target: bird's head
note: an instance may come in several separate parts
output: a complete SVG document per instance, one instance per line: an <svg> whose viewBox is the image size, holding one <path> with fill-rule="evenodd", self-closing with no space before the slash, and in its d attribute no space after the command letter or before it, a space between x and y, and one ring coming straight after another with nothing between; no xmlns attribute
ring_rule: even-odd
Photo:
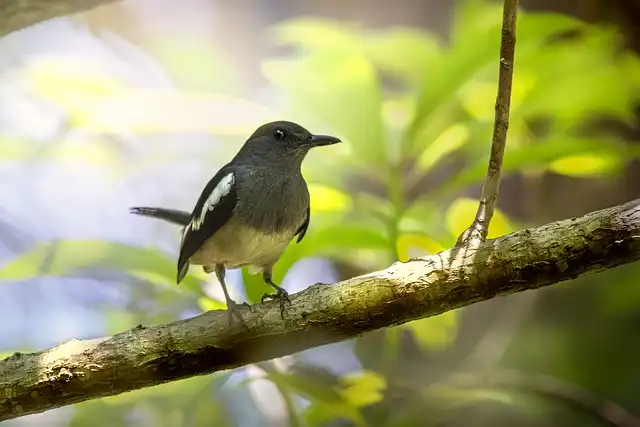
<svg viewBox="0 0 640 427"><path fill-rule="evenodd" d="M241 151L245 152L249 151L256 155L264 158L285 160L288 158L301 160L311 148L321 146L332 145L341 142L339 138L327 135L319 135L311 133L303 127L295 123L287 121L274 121L258 127L245 143Z"/></svg>

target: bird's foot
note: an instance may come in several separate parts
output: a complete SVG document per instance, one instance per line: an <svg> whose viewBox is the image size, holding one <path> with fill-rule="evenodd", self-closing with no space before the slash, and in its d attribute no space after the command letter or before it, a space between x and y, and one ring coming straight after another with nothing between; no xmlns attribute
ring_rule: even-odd
<svg viewBox="0 0 640 427"><path fill-rule="evenodd" d="M280 287L276 287L277 291L275 294L271 294L265 293L261 299L261 303L264 303L265 299L271 299L273 300L278 299L280 303L280 311L282 319L284 320L284 316L285 302L291 304L287 291Z"/></svg>
<svg viewBox="0 0 640 427"><path fill-rule="evenodd" d="M249 330L249 329L245 321L242 317L239 307L242 306L246 306L252 313L253 311L252 307L248 303L244 302L242 304L238 304L234 301L230 299L226 301L227 305L228 320L230 328L233 324L233 317L235 316L238 320L241 326L246 329Z"/></svg>

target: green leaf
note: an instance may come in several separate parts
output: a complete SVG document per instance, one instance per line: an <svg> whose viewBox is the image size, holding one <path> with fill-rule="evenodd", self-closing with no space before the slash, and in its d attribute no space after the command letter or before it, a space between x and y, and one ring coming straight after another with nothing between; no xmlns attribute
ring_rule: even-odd
<svg viewBox="0 0 640 427"><path fill-rule="evenodd" d="M351 405L357 408L368 406L380 402L383 398L383 394L386 388L386 382L385 378L373 371L364 371L347 375L340 378L345 387L340 392L342 398Z"/></svg>
<svg viewBox="0 0 640 427"><path fill-rule="evenodd" d="M332 412L327 410L326 405L314 403L313 402L305 408L301 416L301 418L305 421L305 425L311 427L324 427L330 422L335 420L335 416Z"/></svg>
<svg viewBox="0 0 640 427"><path fill-rule="evenodd" d="M507 143L503 166L503 173L520 171L526 168L537 167L545 170L549 164L556 160L568 157L587 155L594 157L600 156L607 157L615 156L626 163L640 156L640 148L614 139L598 138L587 138L565 137L559 136L535 141L527 145L520 145L515 147ZM467 186L483 179L487 169L487 157L476 159L472 164L463 169L437 191L441 195L454 193Z"/></svg>
<svg viewBox="0 0 640 427"><path fill-rule="evenodd" d="M122 309L116 309L108 308L102 310L107 326L107 333L112 335L120 333L131 328L140 323L138 320L139 316L135 313L129 312Z"/></svg>
<svg viewBox="0 0 640 427"><path fill-rule="evenodd" d="M419 345L426 350L443 350L449 347L454 341L458 332L460 317L458 310L454 310L424 319L413 321L400 326L399 328L410 331Z"/></svg>
<svg viewBox="0 0 640 427"><path fill-rule="evenodd" d="M73 414L68 423L68 427L85 427L89 425L97 427L128 427L126 407L119 410L109 406L102 400L92 400L94 401L84 402L73 406Z"/></svg>
<svg viewBox="0 0 640 427"><path fill-rule="evenodd" d="M443 244L425 233L414 232L410 233L402 233L397 240L397 253L400 261L406 261L412 257L421 256L438 253L446 249ZM419 253L415 253L416 249Z"/></svg>
<svg viewBox="0 0 640 427"><path fill-rule="evenodd" d="M339 392L333 388L309 379L299 375L294 375L271 372L266 377L278 385L288 388L302 396L307 398L315 402L320 402L332 405L342 405L344 402Z"/></svg>
<svg viewBox="0 0 640 427"><path fill-rule="evenodd" d="M317 183L309 183L308 187L310 195L310 205L311 215L322 212L344 212L350 210L352 203L351 197L345 193L328 186Z"/></svg>
<svg viewBox="0 0 640 427"><path fill-rule="evenodd" d="M440 41L434 35L418 29L399 27L393 27L365 35L363 39L363 46L365 54L369 60L382 70L392 73L406 79L410 83L417 84L423 82L430 69L441 53Z"/></svg>
<svg viewBox="0 0 640 427"><path fill-rule="evenodd" d="M271 287L264 282L260 274L251 274L247 268L242 268L242 276L246 297L249 302L254 304L259 303L262 297L266 293L272 293L275 291ZM273 280L277 285L281 282L276 275L277 270L279 273L278 262L274 268L274 275Z"/></svg>
<svg viewBox="0 0 640 427"><path fill-rule="evenodd" d="M436 59L440 51L439 40L434 36L424 31L407 27L394 27L373 31L362 31L355 25L333 20L311 17L302 17L285 21L273 29L273 37L279 44L296 45L309 52L347 50L353 51L358 50L362 51L368 60L381 69L398 75L412 82L420 82L424 77L424 72L428 69L431 62Z"/></svg>
<svg viewBox="0 0 640 427"><path fill-rule="evenodd" d="M633 105L638 96L634 88L633 77L626 69L627 62L624 57L618 54L618 48L623 46L621 37L614 31L600 27L589 27L577 38L570 38L556 42L524 57L518 63L518 69L536 76L536 89L528 94L523 104L521 113L531 117L550 117L557 122L577 123L582 120L588 119L595 114L604 114L629 120L633 118ZM562 64L557 67L547 67L551 63ZM587 86L591 90L583 90Z"/></svg>
<svg viewBox="0 0 640 427"><path fill-rule="evenodd" d="M495 103L497 91L497 84L496 80L474 79L467 83L461 90L461 102L467 112L474 118L480 122L490 123L492 126L495 116ZM511 94L511 102L510 109L512 121L514 117L518 119L519 110L523 103L531 93L536 86L538 79L536 72L525 70L519 70L518 75L514 75Z"/></svg>
<svg viewBox="0 0 640 427"><path fill-rule="evenodd" d="M432 116L437 117L439 109L448 107L450 103L455 101L458 91L469 81L493 64L497 73L497 56L499 52L501 10L494 5L488 5L483 2L470 2L475 11L465 20L466 24L457 27L464 30L464 36L454 37L454 44L434 65L430 71L418 96L416 113L405 137L406 150L410 153L421 151L422 145L416 145L415 137L420 132L426 132L421 128L430 126ZM518 23L518 48L516 54L516 64L519 57L537 49L547 41L550 36L555 35L584 26L580 21L560 15L536 13L520 13ZM495 16L495 19L478 19L478 17L478 16Z"/></svg>
<svg viewBox="0 0 640 427"><path fill-rule="evenodd" d="M304 110L330 125L340 137L349 143L356 161L372 166L384 164L386 158L385 138L381 115L381 91L372 65L361 53L355 50L324 51L312 53L301 59L291 60L276 60L266 61L263 65L263 73L275 85L283 88L289 93L293 106L293 110Z"/></svg>
<svg viewBox="0 0 640 427"><path fill-rule="evenodd" d="M272 28L272 38L279 44L297 45L308 51L334 51L337 49L350 49L360 44L360 34L350 25L338 21L314 17L299 17L294 19L290 19L283 22Z"/></svg>
<svg viewBox="0 0 640 427"><path fill-rule="evenodd" d="M226 304L220 301L215 300L208 297L199 297L198 300L198 305L204 313L205 312L215 310L226 309Z"/></svg>
<svg viewBox="0 0 640 427"><path fill-rule="evenodd" d="M583 155L568 156L558 159L549 164L548 170L563 175L577 177L596 177L610 174L619 171L623 165L623 159L615 155L603 155L581 154Z"/></svg>
<svg viewBox="0 0 640 427"><path fill-rule="evenodd" d="M145 43L145 49L154 56L172 76L179 85L184 88L205 90L218 93L235 94L242 88L239 75L233 64L220 49L220 45L198 37L191 38L176 34L171 34L167 36L154 37Z"/></svg>
<svg viewBox="0 0 640 427"><path fill-rule="evenodd" d="M502 13L502 5L485 0L460 0L453 11L453 16L451 28L451 39L454 44L465 41L493 28L501 23ZM518 17L521 21L522 16L519 10Z"/></svg>
<svg viewBox="0 0 640 427"><path fill-rule="evenodd" d="M343 417L349 419L359 426L363 426L363 419L357 407L352 405L343 398L340 390L333 387L329 387L325 385L299 375L282 374L274 372L267 375L268 378L279 386L288 388L317 405L321 405L325 411L333 414L334 416Z"/></svg>
<svg viewBox="0 0 640 427"><path fill-rule="evenodd" d="M436 140L429 144L417 161L416 172L423 174L430 170L442 159L448 155L456 151L469 141L470 131L468 127L460 123L456 123L444 131Z"/></svg>
<svg viewBox="0 0 640 427"><path fill-rule="evenodd" d="M317 251L333 247L341 249L353 248L366 249L384 249L388 248L389 243L387 238L377 230L373 230L369 227L356 224L352 222L346 222L342 224L329 226L313 232L308 242L303 241L300 245L305 244L302 248L304 254L308 256L312 255Z"/></svg>
<svg viewBox="0 0 640 427"><path fill-rule="evenodd" d="M43 276L68 276L77 275L79 269L92 268L104 268L122 271L132 276L160 285L174 289L178 292L180 288L185 288L198 295L204 295L200 285L200 281L192 276L186 276L180 287L175 285L176 269L175 260L157 251L138 247L121 243L91 240L54 240L40 245L10 261L0 268L0 280L23 280Z"/></svg>
<svg viewBox="0 0 640 427"><path fill-rule="evenodd" d="M459 198L451 204L446 214L446 221L447 227L453 238L456 238L466 229L472 224L478 207L478 200L467 198ZM506 216L500 210L496 208L488 230L488 238L493 238L508 234L512 232L513 228Z"/></svg>

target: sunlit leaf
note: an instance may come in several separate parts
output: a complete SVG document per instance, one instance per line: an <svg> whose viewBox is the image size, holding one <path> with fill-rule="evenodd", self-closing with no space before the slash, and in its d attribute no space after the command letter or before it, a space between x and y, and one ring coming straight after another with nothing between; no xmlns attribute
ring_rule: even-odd
<svg viewBox="0 0 640 427"><path fill-rule="evenodd" d="M335 420L335 414L327 410L326 405L314 403L313 402L307 406L302 413L301 417L305 422L307 426L312 427L323 427L329 422Z"/></svg>
<svg viewBox="0 0 640 427"><path fill-rule="evenodd" d="M622 40L619 34L610 29L593 26L582 32L579 38L568 38L531 53L523 58L518 64L519 69L525 73L534 73L537 79L536 90L529 93L522 107L522 112L531 117L547 116L558 122L576 123L580 120L584 120L595 114L606 114L629 120L633 119L633 106L638 97L637 92L633 90L633 75L624 72L626 61L617 53L617 47L622 47ZM562 67L549 67L544 64L561 63ZM583 90L587 86L591 90Z"/></svg>
<svg viewBox="0 0 640 427"><path fill-rule="evenodd" d="M493 81L479 80L472 80L461 90L461 101L467 112L476 119L481 121L490 122L494 122L495 110L493 107L495 105L497 92L497 82ZM529 94L534 90L537 80L535 74L525 71L514 74L511 96L510 112L512 117L516 116L519 108Z"/></svg>
<svg viewBox="0 0 640 427"><path fill-rule="evenodd" d="M384 377L372 371L364 371L358 373L347 375L340 378L340 380L346 387L339 392L343 399L351 405L358 408L367 406L378 402L383 399L383 394L386 388L386 381Z"/></svg>
<svg viewBox="0 0 640 427"><path fill-rule="evenodd" d="M121 243L91 240L58 240L38 245L33 249L10 261L0 268L0 280L24 280L42 276L68 276L77 275L80 269L97 268L113 269L124 272L132 276L174 289L185 288L197 294L204 295L201 289L200 281L189 275L183 281L179 287L175 285L176 270L175 260L157 251L138 247Z"/></svg>
<svg viewBox="0 0 640 427"><path fill-rule="evenodd" d="M38 55L29 60L23 70L29 80L33 89L41 96L55 100L63 104L72 104L94 96L102 96L117 93L126 89L126 85L117 78L109 74L96 63L90 61L78 55Z"/></svg>
<svg viewBox="0 0 640 427"><path fill-rule="evenodd" d="M156 37L145 41L145 47L163 66L182 87L190 89L202 89L218 93L234 94L239 91L242 86L239 80L240 78L232 62L221 51L219 45L201 37L190 38L181 34L171 34L164 37Z"/></svg>
<svg viewBox="0 0 640 427"><path fill-rule="evenodd" d="M446 214L446 224L451 235L457 237L472 224L478 207L478 200L467 198L459 198L451 204ZM488 238L492 238L508 234L513 231L513 228L505 215L500 210L496 208L488 230Z"/></svg>
<svg viewBox="0 0 640 427"><path fill-rule="evenodd" d="M304 240L301 244L301 255L310 256L317 255L328 249L333 247L343 251L348 248L371 249L385 249L389 247L389 242L386 236L379 230L372 229L369 227L347 222L342 224L330 226L315 231L309 237L309 241Z"/></svg>
<svg viewBox="0 0 640 427"><path fill-rule="evenodd" d="M338 21L313 17L304 17L288 20L275 27L273 32L275 40L279 43L299 46L308 51L316 51L329 50L334 52L340 50L361 50L364 54L376 67L395 74L414 82L421 81L431 61L435 60L440 50L439 41L430 33L417 29L405 27L394 27L373 31L358 31L356 26Z"/></svg>
<svg viewBox="0 0 640 427"><path fill-rule="evenodd" d="M596 155L582 154L584 155L567 156L554 161L548 165L548 169L558 174L577 177L590 177L606 175L620 170L623 161L620 157L613 155Z"/></svg>
<svg viewBox="0 0 640 427"><path fill-rule="evenodd" d="M427 172L442 159L449 154L457 150L468 142L470 134L469 128L463 124L458 123L453 125L444 131L437 139L427 146L418 160L417 165L418 171L423 174Z"/></svg>
<svg viewBox="0 0 640 427"><path fill-rule="evenodd" d="M458 32L464 31L464 37L457 35L451 48L435 63L426 77L418 98L416 112L405 139L408 151L413 152L421 147L414 139L424 126L428 126L432 116L438 117L437 111L448 106L453 101L464 84L493 64L497 73L497 53L499 53L501 8L484 2L473 4L474 13L468 13L466 24L456 26ZM580 21L557 14L520 13L518 23L518 47L516 55L516 63L519 56L524 55L545 43L550 36L584 26ZM476 18L483 15L480 11L495 18Z"/></svg>
<svg viewBox="0 0 640 427"><path fill-rule="evenodd" d="M425 349L432 350L442 350L447 348L455 339L457 335L459 326L459 310L452 310L438 315L423 319L410 322L400 326L399 328L411 331L417 343Z"/></svg>
<svg viewBox="0 0 640 427"><path fill-rule="evenodd" d="M315 17L300 17L288 20L279 24L272 29L272 33L275 41L282 44L288 44L297 45L303 48L311 51L328 50L334 50L343 48L352 49L356 45L360 43L360 35L350 26L335 20L324 19Z"/></svg>
<svg viewBox="0 0 640 427"><path fill-rule="evenodd" d="M310 203L311 214L323 212L348 211L352 203L350 196L340 191L324 185L316 183L309 183Z"/></svg>
<svg viewBox="0 0 640 427"><path fill-rule="evenodd" d="M400 235L397 241L397 251L400 261L405 261L413 257L429 254L434 254L440 252L446 248L438 241L425 234L419 233L406 233Z"/></svg>
<svg viewBox="0 0 640 427"><path fill-rule="evenodd" d="M344 417L353 421L359 426L362 425L362 417L357 407L352 405L344 399L340 391L323 383L316 382L309 378L299 375L290 375L277 373L273 372L266 376L280 386L288 388L317 405L321 405L325 411L332 413L336 417Z"/></svg>
<svg viewBox="0 0 640 427"><path fill-rule="evenodd" d="M226 309L226 304L220 301L215 300L208 297L200 297L197 302L202 311L205 312L215 310Z"/></svg>
<svg viewBox="0 0 640 427"><path fill-rule="evenodd" d="M112 309L110 308L102 311L107 325L107 334L117 334L136 326L138 317L135 313L128 312L120 309Z"/></svg>
<svg viewBox="0 0 640 427"><path fill-rule="evenodd" d="M614 155L626 163L640 156L640 148L614 139L596 138L552 137L552 138L536 141L531 144L514 147L507 143L503 167L503 173L518 171L526 167L538 167L545 169L550 162L566 157L580 156L586 153L596 156L610 157ZM466 186L482 180L486 172L487 160L483 158L474 161L450 179L438 190L440 194L455 193Z"/></svg>
<svg viewBox="0 0 640 427"><path fill-rule="evenodd" d="M392 27L365 35L364 44L365 55L378 67L383 70L407 79L409 82L416 83L422 82L428 73L430 67L437 59L441 52L440 42L434 35L418 29L398 27Z"/></svg>
<svg viewBox="0 0 640 427"><path fill-rule="evenodd" d="M350 144L356 160L371 165L381 165L385 159L385 149L383 127L381 119L381 93L373 66L356 50L314 52L301 59L291 60L273 60L263 63L263 72L271 82L287 91L294 105L293 109L303 109L311 113L334 128L337 135Z"/></svg>
<svg viewBox="0 0 640 427"><path fill-rule="evenodd" d="M458 2L453 10L453 16L451 28L451 38L454 43L472 39L479 34L492 29L501 23L502 15L502 5L496 2L492 2L485 0L462 0ZM519 20L523 19L522 14L519 10L518 16Z"/></svg>
<svg viewBox="0 0 640 427"><path fill-rule="evenodd" d="M280 374L282 373L272 372L267 375L267 378L282 386L286 387L313 401L326 403L334 405L341 405L343 401L341 396L336 389L327 386L300 375Z"/></svg>

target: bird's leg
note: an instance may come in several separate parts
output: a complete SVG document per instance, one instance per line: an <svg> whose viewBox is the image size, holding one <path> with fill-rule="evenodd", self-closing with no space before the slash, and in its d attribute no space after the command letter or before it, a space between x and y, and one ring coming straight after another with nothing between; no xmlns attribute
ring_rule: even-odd
<svg viewBox="0 0 640 427"><path fill-rule="evenodd" d="M271 268L265 268L263 272L263 278L264 282L268 284L276 290L276 294L271 294L265 293L262 297L261 302L264 303L264 300L268 298L273 299L279 299L280 303L280 310L282 319L284 320L284 315L285 301L291 304L287 291L281 287L275 284L272 279L272 272Z"/></svg>
<svg viewBox="0 0 640 427"><path fill-rule="evenodd" d="M238 319L240 323L244 328L248 329L246 323L242 317L240 312L238 309L238 305L235 301L231 299L229 294L224 280L225 276L225 267L221 264L217 264L215 267L216 276L222 287L226 301L227 307L229 325L231 326L233 322L233 316L235 315ZM242 305L250 306L245 302Z"/></svg>

